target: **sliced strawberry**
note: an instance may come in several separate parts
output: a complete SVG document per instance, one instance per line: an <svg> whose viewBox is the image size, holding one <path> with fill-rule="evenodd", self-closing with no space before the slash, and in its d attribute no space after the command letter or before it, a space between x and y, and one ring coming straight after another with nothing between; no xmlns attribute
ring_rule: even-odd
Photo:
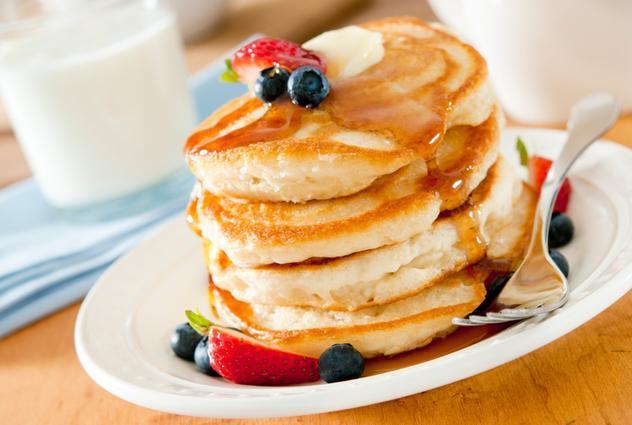
<svg viewBox="0 0 632 425"><path fill-rule="evenodd" d="M552 163L549 159L538 156L531 156L528 161L529 177L531 183L539 196L542 187ZM554 207L554 212L566 212L572 189L569 180L565 179L558 194Z"/></svg>
<svg viewBox="0 0 632 425"><path fill-rule="evenodd" d="M545 180L552 162L551 160L538 156L530 156L528 162L529 175L530 183L531 183L539 196L541 188Z"/></svg>
<svg viewBox="0 0 632 425"><path fill-rule="evenodd" d="M209 342L209 351L212 367L223 377L228 380L239 384L262 385L287 385L319 380L318 359L283 351L267 346L253 338L234 330L221 327L211 327Z"/></svg>
<svg viewBox="0 0 632 425"><path fill-rule="evenodd" d="M251 86L254 82L260 71L276 64L291 71L301 66L309 65L318 68L325 73L326 67L324 61L317 55L313 52L305 49L298 44L290 41L283 40L264 37L255 40L245 45L235 52L231 61L227 65L227 71L223 74L222 79L226 81L234 82L238 80Z"/></svg>

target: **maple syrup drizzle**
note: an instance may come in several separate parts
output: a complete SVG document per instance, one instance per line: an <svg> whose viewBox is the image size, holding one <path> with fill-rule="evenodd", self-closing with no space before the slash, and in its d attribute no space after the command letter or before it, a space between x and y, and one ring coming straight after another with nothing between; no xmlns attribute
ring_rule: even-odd
<svg viewBox="0 0 632 425"><path fill-rule="evenodd" d="M202 233L199 225L198 210L197 212L198 203L200 196L200 189L201 185L197 182L190 196L190 198L186 210L186 220L189 227L194 233L204 241L206 241L202 237Z"/></svg>
<svg viewBox="0 0 632 425"><path fill-rule="evenodd" d="M475 206L462 212L456 219L457 230L459 237L458 246L466 253L468 265L480 259L485 255L487 248L487 241L484 240L481 229L482 225L479 217L480 213L478 207Z"/></svg>
<svg viewBox="0 0 632 425"><path fill-rule="evenodd" d="M264 115L265 119L258 119L240 128L218 137L218 135L235 122L253 112L259 108L264 107L261 101L252 97L236 109L224 116L214 125L194 133L189 138L184 150L193 153L202 153L230 149L255 143L263 143L288 137L297 131L300 125L302 108L296 106L287 101L280 101L270 105Z"/></svg>
<svg viewBox="0 0 632 425"><path fill-rule="evenodd" d="M382 356L366 360L366 365L363 376L370 376L395 370L429 361L463 349L499 333L511 325L511 323L495 324L474 327L460 327L446 337L436 339L426 346L392 356ZM496 275L509 273L517 264L518 256L505 260L494 260L484 259L487 243L483 238L479 215L478 206L465 204L459 210L447 213L454 216L457 226L460 247L467 253L469 264L473 261L480 261L475 265L464 270L476 279L484 280L487 287ZM250 306L246 303L231 303L229 309L236 309L239 315L248 315ZM209 295L212 301L214 288L211 277L209 283Z"/></svg>
<svg viewBox="0 0 632 425"><path fill-rule="evenodd" d="M391 356L382 356L367 360L363 376L370 376L399 369L432 360L463 349L499 333L511 326L512 322L486 325L474 327L458 327L454 332L443 338L436 339L426 346L410 351ZM466 270L480 279L484 279L487 288L496 276L509 274L517 268L523 256L528 240L522 240L511 255L503 259L492 259L484 258ZM484 254L486 243L482 237L475 209L469 213L458 213L457 223L461 243L469 256L479 255L482 248Z"/></svg>
<svg viewBox="0 0 632 425"><path fill-rule="evenodd" d="M263 106L262 101L248 94L235 109L216 120L210 119L193 133L186 143L185 153L203 155L214 151L225 150L254 143L264 143L286 138L298 131L302 123L317 121L320 125L318 137L325 139L337 132L347 129L378 133L395 142L398 147L411 147L423 158L429 158L446 131L446 119L450 106L450 94L433 80L419 86L414 80L420 70L444 62L447 74L454 64L447 63L440 50L421 47L419 55L411 55L410 51L423 42L409 35L399 34L384 34L386 56L377 64L357 76L331 81L332 89L327 99L317 109L309 109L291 104L288 100L271 103L262 117L238 129L222 134L229 126L250 113ZM406 44L408 48L402 49L400 44Z"/></svg>
<svg viewBox="0 0 632 425"><path fill-rule="evenodd" d="M499 129L496 110L495 109L487 120L475 127L471 126L457 126L449 129L429 164L429 181L432 186L439 194L442 201L442 210L451 210L456 209L463 204L470 195L471 185L470 180L475 173L479 172L485 157L494 151ZM493 166L489 171L487 177L479 186L485 190L476 189L479 193L489 191L490 182L494 179L489 177L493 172Z"/></svg>

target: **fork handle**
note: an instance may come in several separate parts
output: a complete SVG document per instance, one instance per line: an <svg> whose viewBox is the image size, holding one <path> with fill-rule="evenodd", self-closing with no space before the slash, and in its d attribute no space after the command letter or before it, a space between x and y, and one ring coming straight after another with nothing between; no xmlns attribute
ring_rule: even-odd
<svg viewBox="0 0 632 425"><path fill-rule="evenodd" d="M614 96L606 92L598 92L583 99L572 108L567 125L568 135L567 140L558 157L553 163L542 186L539 205L542 222L542 239L544 246L548 246L548 232L554 203L563 181L571 167L586 148L607 131L614 123L619 115L619 105Z"/></svg>

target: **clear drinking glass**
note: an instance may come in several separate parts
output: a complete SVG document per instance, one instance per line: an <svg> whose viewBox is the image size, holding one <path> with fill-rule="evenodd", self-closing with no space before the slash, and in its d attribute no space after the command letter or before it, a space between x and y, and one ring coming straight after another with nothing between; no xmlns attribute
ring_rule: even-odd
<svg viewBox="0 0 632 425"><path fill-rule="evenodd" d="M193 102L187 84L187 73L180 40L173 13L159 0L1 0L0 5L0 94L14 130L40 189L51 205L60 208L76 208L120 197L164 181L184 166L180 147L195 122Z"/></svg>

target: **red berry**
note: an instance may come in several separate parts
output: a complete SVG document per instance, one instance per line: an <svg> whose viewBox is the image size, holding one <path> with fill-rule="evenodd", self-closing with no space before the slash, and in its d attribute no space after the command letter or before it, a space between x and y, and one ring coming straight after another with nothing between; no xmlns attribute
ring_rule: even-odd
<svg viewBox="0 0 632 425"><path fill-rule="evenodd" d="M572 191L570 181L567 179L565 179L561 187L556 199L554 207L554 212L566 212L570 198L570 196Z"/></svg>
<svg viewBox="0 0 632 425"><path fill-rule="evenodd" d="M534 155L534 156L529 157L529 178L531 183L539 196L541 188L546 178L549 169L552 163L549 159Z"/></svg>
<svg viewBox="0 0 632 425"><path fill-rule="evenodd" d="M318 369L318 359L283 351L267 346L253 338L234 330L220 327L213 327L210 334L209 349L212 367L224 378L237 384L264 385L285 385L316 381L320 379Z"/></svg>
<svg viewBox="0 0 632 425"><path fill-rule="evenodd" d="M539 196L542 187L552 163L553 162L549 159L534 155L529 158L529 177L530 181ZM559 212L566 212L572 189L569 180L565 179L558 194L554 207L554 211Z"/></svg>
<svg viewBox="0 0 632 425"><path fill-rule="evenodd" d="M324 62L319 56L296 43L289 41L264 37L253 41L245 45L235 52L232 61L232 68L238 75L240 80L245 83L252 85L261 70L272 66L276 64L291 71L301 66L307 65L318 68L324 72L327 70Z"/></svg>

